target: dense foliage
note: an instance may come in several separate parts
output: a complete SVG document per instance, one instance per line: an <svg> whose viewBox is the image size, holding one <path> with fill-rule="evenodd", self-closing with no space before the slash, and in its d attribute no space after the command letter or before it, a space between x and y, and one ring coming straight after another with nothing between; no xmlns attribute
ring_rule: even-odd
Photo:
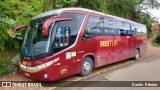
<svg viewBox="0 0 160 90"><path fill-rule="evenodd" d="M160 45L160 34L159 32L156 38L157 43Z"/></svg>
<svg viewBox="0 0 160 90"><path fill-rule="evenodd" d="M13 37L12 34L12 28L17 25L24 24L28 23L30 19L34 16L39 14L42 12L58 8L69 7L79 7L88 8L94 10L96 10L102 12L107 13L121 17L135 21L145 24L146 24L148 31L148 36L150 36L152 27L151 25L152 19L150 15L148 14L146 10L149 8L159 8L160 6L160 2L159 4L158 0L0 0L0 45L0 51L4 51L5 49L10 50L19 50L21 40L18 39Z"/></svg>
<svg viewBox="0 0 160 90"><path fill-rule="evenodd" d="M34 16L42 12L43 11L39 8L42 8L41 2L37 0L0 0L0 13L1 11L0 16L0 51L4 51L5 49L10 50L18 50L20 46L21 40L16 39L12 37L12 28L17 25L22 24L28 23L29 20Z"/></svg>

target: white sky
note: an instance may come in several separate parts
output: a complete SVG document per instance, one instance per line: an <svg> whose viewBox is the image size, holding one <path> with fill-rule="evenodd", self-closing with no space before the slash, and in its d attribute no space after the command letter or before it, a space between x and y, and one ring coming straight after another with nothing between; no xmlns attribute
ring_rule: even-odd
<svg viewBox="0 0 160 90"><path fill-rule="evenodd" d="M158 20L160 24L160 9L159 10L155 9L151 9L149 10L148 10L152 16L152 17L156 17L159 18L159 20Z"/></svg>
<svg viewBox="0 0 160 90"><path fill-rule="evenodd" d="M155 9L149 9L148 11L151 13L149 14L153 16L151 17L155 17L159 18L158 22L159 21L160 24L160 9L159 10ZM160 0L157 1L160 2Z"/></svg>

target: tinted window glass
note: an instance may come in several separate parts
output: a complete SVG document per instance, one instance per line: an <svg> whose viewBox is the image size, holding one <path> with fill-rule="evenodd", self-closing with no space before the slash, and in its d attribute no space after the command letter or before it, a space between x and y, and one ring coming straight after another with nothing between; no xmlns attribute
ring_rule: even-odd
<svg viewBox="0 0 160 90"><path fill-rule="evenodd" d="M133 36L134 33L130 30L126 31L128 32L128 36Z"/></svg>
<svg viewBox="0 0 160 90"><path fill-rule="evenodd" d="M114 29L110 28L104 28L104 35L107 36L113 36L114 34Z"/></svg>
<svg viewBox="0 0 160 90"><path fill-rule="evenodd" d="M72 18L72 20L59 22L58 26L63 27L69 27L71 32L71 43L72 45L75 41L81 26L85 16L84 14L78 13L65 12L64 14L63 12L61 16L64 17L68 17Z"/></svg>
<svg viewBox="0 0 160 90"><path fill-rule="evenodd" d="M103 18L94 16L90 16L88 20L84 34L83 40L84 39L85 39L95 36L99 36L103 35L103 22L104 22Z"/></svg>
<svg viewBox="0 0 160 90"><path fill-rule="evenodd" d="M137 30L134 24L130 24L130 29L133 37L134 34L135 35Z"/></svg>
<svg viewBox="0 0 160 90"><path fill-rule="evenodd" d="M102 28L96 27L91 30L91 34L94 36L97 36L102 35Z"/></svg>
<svg viewBox="0 0 160 90"><path fill-rule="evenodd" d="M117 28L119 29L126 30L130 30L130 28L129 23L117 21Z"/></svg>
<svg viewBox="0 0 160 90"><path fill-rule="evenodd" d="M108 19L104 19L104 28L103 26L104 30L104 35L107 36L114 36L112 35L116 36L119 36L120 32L119 31L116 27L116 21L114 20Z"/></svg>
<svg viewBox="0 0 160 90"><path fill-rule="evenodd" d="M68 47L72 45L73 45L73 42L74 44L78 35L79 30L80 32L80 28L82 25L82 23L84 19L85 15L80 13L73 13L69 12L65 13L67 12L63 13L62 12L61 17L67 17L72 18L71 20L61 21L56 22L57 28L56 27L56 32L54 42L54 53L56 53L62 50L63 50Z"/></svg>
<svg viewBox="0 0 160 90"><path fill-rule="evenodd" d="M120 36L128 36L128 34L127 30L124 30L120 29Z"/></svg>
<svg viewBox="0 0 160 90"><path fill-rule="evenodd" d="M116 36L120 36L120 30L118 29L114 29L114 31L113 35Z"/></svg>
<svg viewBox="0 0 160 90"><path fill-rule="evenodd" d="M116 21L108 19L104 19L104 27L111 28L116 28Z"/></svg>
<svg viewBox="0 0 160 90"><path fill-rule="evenodd" d="M148 32L146 30L146 27L144 26L142 26L142 32L144 33Z"/></svg>
<svg viewBox="0 0 160 90"><path fill-rule="evenodd" d="M61 26L62 27L58 27L56 32L55 43L54 48L58 48L65 47L70 45L70 28L69 27L65 27Z"/></svg>

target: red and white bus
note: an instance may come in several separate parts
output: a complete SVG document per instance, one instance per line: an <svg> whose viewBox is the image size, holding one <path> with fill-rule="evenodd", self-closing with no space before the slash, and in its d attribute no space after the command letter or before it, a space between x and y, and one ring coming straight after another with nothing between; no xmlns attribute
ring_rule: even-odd
<svg viewBox="0 0 160 90"><path fill-rule="evenodd" d="M21 49L19 66L23 74L31 78L44 81L53 81L57 80L76 74L81 74L82 76L86 76L90 74L94 69L102 66L120 61L130 58L139 59L140 55L146 51L147 41L147 35L146 26L135 22L118 17L91 10L82 8L64 8L45 12L35 17L30 21L28 25L20 25L13 29L15 33L18 29L26 27L26 31L23 44Z"/></svg>

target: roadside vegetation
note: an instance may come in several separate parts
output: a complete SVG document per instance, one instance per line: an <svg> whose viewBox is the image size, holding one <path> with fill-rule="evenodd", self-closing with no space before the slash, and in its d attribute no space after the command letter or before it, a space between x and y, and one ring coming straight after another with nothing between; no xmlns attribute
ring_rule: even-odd
<svg viewBox="0 0 160 90"><path fill-rule="evenodd" d="M153 35L152 32L152 26L151 24L153 20L152 16L148 13L147 9L159 9L160 7L160 3L156 0L0 0L0 51L0 76L8 74L13 72L14 71L18 71L17 67L19 58L19 54L18 53L20 50L21 45L24 35L25 30L20 30L19 34L13 35L12 31L13 27L14 27L21 24L28 24L29 20L35 16L41 13L46 11L60 8L71 7L79 7L86 8L106 13L124 18L141 23L145 24L147 27L148 34L147 34L149 39ZM154 42L157 42L157 38L156 41Z"/></svg>
<svg viewBox="0 0 160 90"><path fill-rule="evenodd" d="M0 68L1 66L0 71L0 75L2 76L8 74L10 74L12 71L10 65L10 61L9 60L5 61L7 60L0 60Z"/></svg>
<svg viewBox="0 0 160 90"><path fill-rule="evenodd" d="M14 66L13 60L12 60L14 56L16 53L17 52L9 51L2 51L4 52L0 52L0 76L1 76L12 73L14 70L15 72L14 68L15 64Z"/></svg>
<svg viewBox="0 0 160 90"><path fill-rule="evenodd" d="M152 45L158 47L160 47L160 31L157 36L152 40Z"/></svg>

